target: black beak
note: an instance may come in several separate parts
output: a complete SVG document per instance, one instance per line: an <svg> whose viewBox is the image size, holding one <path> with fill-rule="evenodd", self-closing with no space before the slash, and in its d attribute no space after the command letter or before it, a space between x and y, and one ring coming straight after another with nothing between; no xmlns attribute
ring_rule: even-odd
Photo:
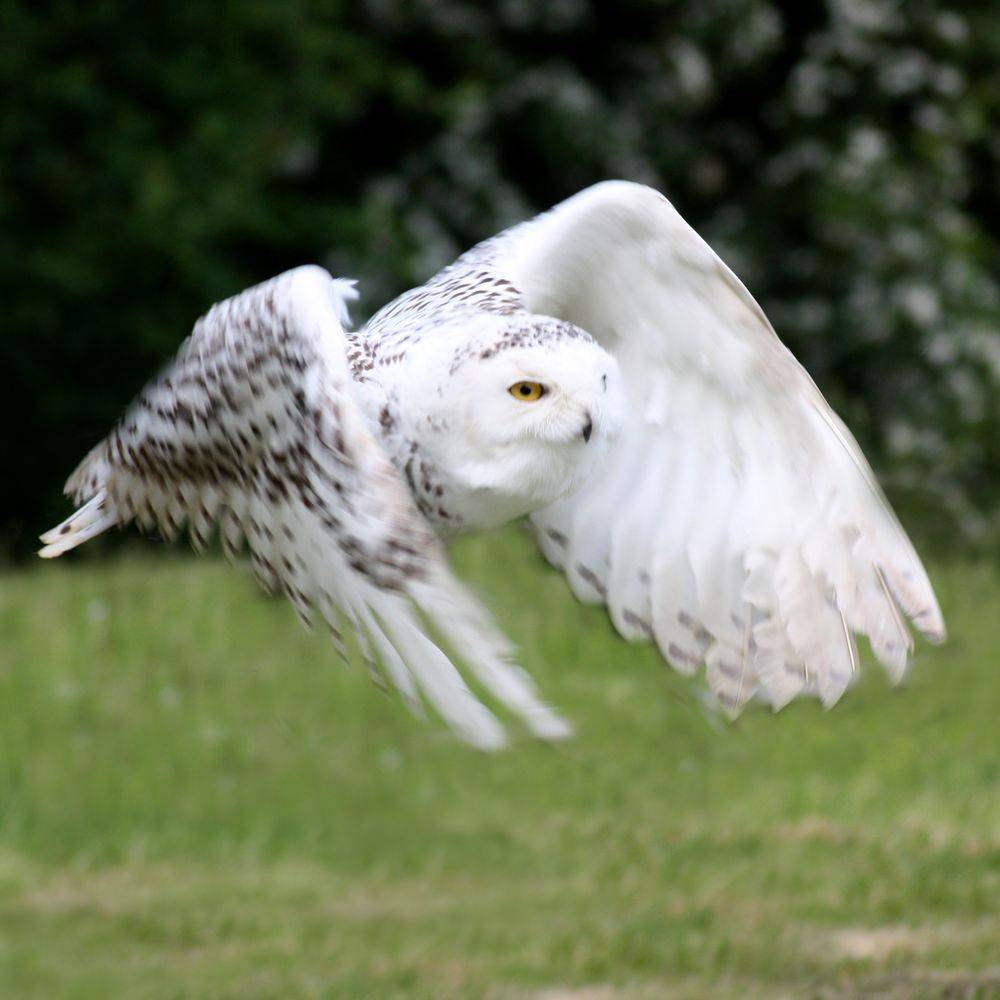
<svg viewBox="0 0 1000 1000"><path fill-rule="evenodd" d="M582 430L582 435L585 442L589 442L593 429L593 424L589 413L587 416L586 422Z"/></svg>

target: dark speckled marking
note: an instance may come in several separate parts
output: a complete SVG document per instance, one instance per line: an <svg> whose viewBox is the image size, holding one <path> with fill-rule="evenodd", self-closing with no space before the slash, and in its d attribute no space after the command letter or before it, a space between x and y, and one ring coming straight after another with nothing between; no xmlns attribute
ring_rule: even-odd
<svg viewBox="0 0 1000 1000"><path fill-rule="evenodd" d="M206 543L212 518L221 517L223 547L234 556L244 533L249 534L257 575L266 586L283 588L300 610L307 609L315 582L305 583L307 566L297 547L304 543L289 524L282 524L279 545L269 524L245 514L243 525L233 510L205 504L205 489L210 487L222 494L249 495L272 505L295 501L359 572L381 587L400 590L408 579L422 575L426 539L421 522L400 520L390 505L380 522L382 497L357 475L353 445L343 433L340 399L336 394L307 399L302 378L317 363L312 341L293 327L279 289L281 277L213 307L197 324L170 371L147 388L79 476L92 494L103 485L123 521L134 516L142 525L158 523L164 535L174 536L191 513L191 535L196 546ZM358 509L378 515L367 519L364 543L349 528ZM373 358L361 349L358 359L363 369ZM370 538L372 524L381 528Z"/></svg>
<svg viewBox="0 0 1000 1000"><path fill-rule="evenodd" d="M606 599L606 589L604 585L594 572L588 567L581 563L577 563L575 568L578 574L587 584L591 586L602 599Z"/></svg>
<svg viewBox="0 0 1000 1000"><path fill-rule="evenodd" d="M668 656L673 660L680 663L686 664L692 667L697 667L701 661L701 657L697 655L684 650L675 643L671 642L668 646Z"/></svg>
<svg viewBox="0 0 1000 1000"><path fill-rule="evenodd" d="M548 538L564 549L568 548L569 541L566 535L556 529L551 527L547 527L544 532Z"/></svg>
<svg viewBox="0 0 1000 1000"><path fill-rule="evenodd" d="M716 671L729 679L735 681L739 680L742 672L740 666L737 664L721 661L717 661L714 665Z"/></svg>
<svg viewBox="0 0 1000 1000"><path fill-rule="evenodd" d="M653 637L653 630L651 624L645 619L635 612L625 607L622 611L622 617L625 623L640 630L649 637Z"/></svg>
<svg viewBox="0 0 1000 1000"><path fill-rule="evenodd" d="M505 328L489 346L485 348L474 342L462 346L455 351L449 370L452 375L470 360L486 361L512 349L545 346L549 346L557 342L578 339L590 339L589 335L574 325L563 321L525 314Z"/></svg>

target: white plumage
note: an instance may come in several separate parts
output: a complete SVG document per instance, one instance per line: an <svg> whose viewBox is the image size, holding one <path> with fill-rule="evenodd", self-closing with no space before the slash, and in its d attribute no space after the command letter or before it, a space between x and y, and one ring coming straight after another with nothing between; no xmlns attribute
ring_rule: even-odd
<svg viewBox="0 0 1000 1000"><path fill-rule="evenodd" d="M731 713L757 692L778 708L804 690L833 705L858 669L855 633L864 634L894 680L901 677L912 645L906 617L932 642L944 639L943 621L926 574L851 435L774 332L745 287L659 193L639 185L608 181L480 245L425 284L389 304L356 333L344 331L353 286L314 267L299 268L211 308L174 361L71 477L66 489L83 507L44 537L43 557L55 556L131 518L173 537L187 521L195 546L204 546L216 521L227 553L235 557L245 539L261 583L287 595L305 620L318 610L336 633L345 619L368 650L372 667L390 678L414 709L428 702L463 738L486 749L503 745L502 726L466 685L453 660L469 668L482 686L544 739L562 738L571 729L538 695L486 613L449 572L441 537L529 515L541 550L565 575L579 599L606 604L616 628L627 640L653 640L672 667L689 674L704 663L710 688ZM447 653L428 635L423 619L442 637Z"/></svg>

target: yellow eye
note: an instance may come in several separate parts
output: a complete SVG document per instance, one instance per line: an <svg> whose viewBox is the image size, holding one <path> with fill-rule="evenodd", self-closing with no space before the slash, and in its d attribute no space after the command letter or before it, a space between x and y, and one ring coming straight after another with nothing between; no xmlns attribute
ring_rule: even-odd
<svg viewBox="0 0 1000 1000"><path fill-rule="evenodd" d="M546 390L542 384L530 381L522 381L516 383L510 387L508 391L516 398L522 401L531 402L536 401L543 396Z"/></svg>

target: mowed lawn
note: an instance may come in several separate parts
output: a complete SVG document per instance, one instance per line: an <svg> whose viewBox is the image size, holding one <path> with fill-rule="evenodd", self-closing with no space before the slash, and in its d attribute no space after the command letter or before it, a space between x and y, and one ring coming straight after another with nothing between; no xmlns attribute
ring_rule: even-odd
<svg viewBox="0 0 1000 1000"><path fill-rule="evenodd" d="M324 631L304 632L289 605L266 597L220 560L188 558L162 545L107 559L43 565L0 575L0 998L470 998L555 1000L1000 997L1000 577L991 567L957 564L933 567L952 640L940 650L921 644L907 681L895 690L873 666L832 713L807 700L776 715L756 706L734 725L713 712L698 681L671 674L650 649L620 642L599 609L580 607L518 529L458 546L454 560L522 649L522 663L579 728L576 739L555 749L521 738L504 754L488 757L459 745L437 724L421 724L371 683L361 664L341 665Z"/></svg>

